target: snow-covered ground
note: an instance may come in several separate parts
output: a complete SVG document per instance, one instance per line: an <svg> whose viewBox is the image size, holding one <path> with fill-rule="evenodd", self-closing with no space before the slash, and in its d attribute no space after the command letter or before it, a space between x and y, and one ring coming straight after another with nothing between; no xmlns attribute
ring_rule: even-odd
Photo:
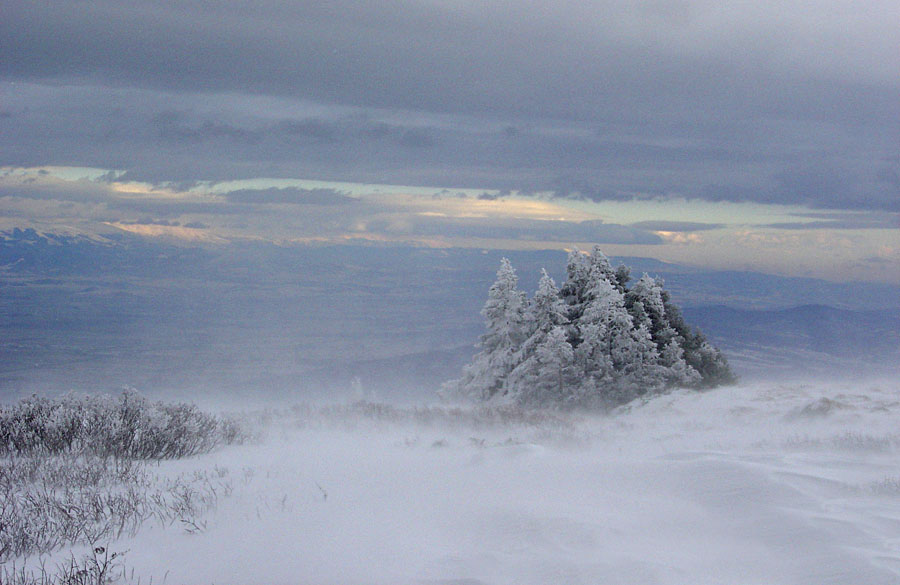
<svg viewBox="0 0 900 585"><path fill-rule="evenodd" d="M110 548L124 551L127 570L142 582L240 584L455 584L856 584L900 584L900 383L884 383L733 386L705 393L680 391L626 408L613 417L549 416L542 419L485 422L451 414L428 422L422 412L354 409L327 418L305 412L277 415L261 444L229 448L195 459L163 463L163 472L180 472L194 468L227 468L234 492L201 524L202 532L152 524Z"/></svg>

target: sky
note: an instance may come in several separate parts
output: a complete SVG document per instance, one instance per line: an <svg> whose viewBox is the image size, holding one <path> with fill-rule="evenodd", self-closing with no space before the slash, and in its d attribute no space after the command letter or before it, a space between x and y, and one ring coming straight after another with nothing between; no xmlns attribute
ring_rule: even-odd
<svg viewBox="0 0 900 585"><path fill-rule="evenodd" d="M207 245L257 239L298 243L351 243L513 249L599 244L611 255L645 256L686 264L848 280L900 283L900 40L896 32L897 1L753 3L659 0L618 3L599 1L409 1L349 2L92 0L48 3L8 0L0 24L0 229L23 227L90 233L118 231Z"/></svg>

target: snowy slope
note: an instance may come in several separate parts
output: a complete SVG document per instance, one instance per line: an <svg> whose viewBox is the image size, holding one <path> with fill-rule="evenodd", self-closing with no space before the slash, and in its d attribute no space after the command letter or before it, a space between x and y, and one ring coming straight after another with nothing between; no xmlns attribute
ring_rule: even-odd
<svg viewBox="0 0 900 585"><path fill-rule="evenodd" d="M738 386L705 393L678 392L625 408L614 417L550 416L526 419L470 415L465 409L400 410L371 405L319 414L305 409L276 416L264 443L222 451L198 460L169 463L172 472L193 467L228 466L235 491L208 520L204 534L184 534L176 527L150 526L136 537L113 545L126 553L127 567L144 582L191 583L439 584L586 584L590 583L691 584L877 584L900 583L900 387L892 382L841 386L831 384Z"/></svg>

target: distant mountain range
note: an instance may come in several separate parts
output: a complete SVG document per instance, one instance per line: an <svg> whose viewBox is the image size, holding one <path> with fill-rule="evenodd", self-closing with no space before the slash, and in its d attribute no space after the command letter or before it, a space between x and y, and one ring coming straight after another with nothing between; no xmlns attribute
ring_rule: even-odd
<svg viewBox="0 0 900 585"><path fill-rule="evenodd" d="M247 241L220 245L178 245L120 232L88 236L15 230L0 235L0 397L48 389L111 389L127 383L147 391L252 393L297 396L346 391L413 396L455 375L471 356L482 325L479 312L502 255L508 256L520 275L520 287L532 293L544 266L562 281L563 253L547 251L494 251L363 246L299 246ZM632 273L661 276L687 318L728 354L739 373L751 376L889 367L900 361L900 287L868 283L838 283L743 272L706 271L644 258L613 258L632 267Z"/></svg>
<svg viewBox="0 0 900 585"><path fill-rule="evenodd" d="M684 309L686 320L705 332L712 342L725 350L739 371L753 377L798 377L814 374L845 377L864 376L868 374L896 374L900 369L900 310L856 311L817 305L803 305L787 309L769 310L746 310L722 306L693 307Z"/></svg>

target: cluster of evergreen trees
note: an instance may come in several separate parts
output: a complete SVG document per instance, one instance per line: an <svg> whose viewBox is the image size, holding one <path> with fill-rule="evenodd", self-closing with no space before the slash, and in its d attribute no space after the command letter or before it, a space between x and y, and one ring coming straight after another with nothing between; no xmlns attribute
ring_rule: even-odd
<svg viewBox="0 0 900 585"><path fill-rule="evenodd" d="M518 278L508 260L504 257L482 312L488 330L480 337L480 351L465 369L461 379L448 383L448 388L480 400L502 397L523 405L606 408L675 386L705 388L735 381L724 356L684 322L680 310L672 304L661 280L645 275L629 287L630 269L622 265L613 270L608 258L596 246L588 256L575 249L568 255L567 280L560 289L544 270L537 290L530 300L517 288Z"/></svg>

